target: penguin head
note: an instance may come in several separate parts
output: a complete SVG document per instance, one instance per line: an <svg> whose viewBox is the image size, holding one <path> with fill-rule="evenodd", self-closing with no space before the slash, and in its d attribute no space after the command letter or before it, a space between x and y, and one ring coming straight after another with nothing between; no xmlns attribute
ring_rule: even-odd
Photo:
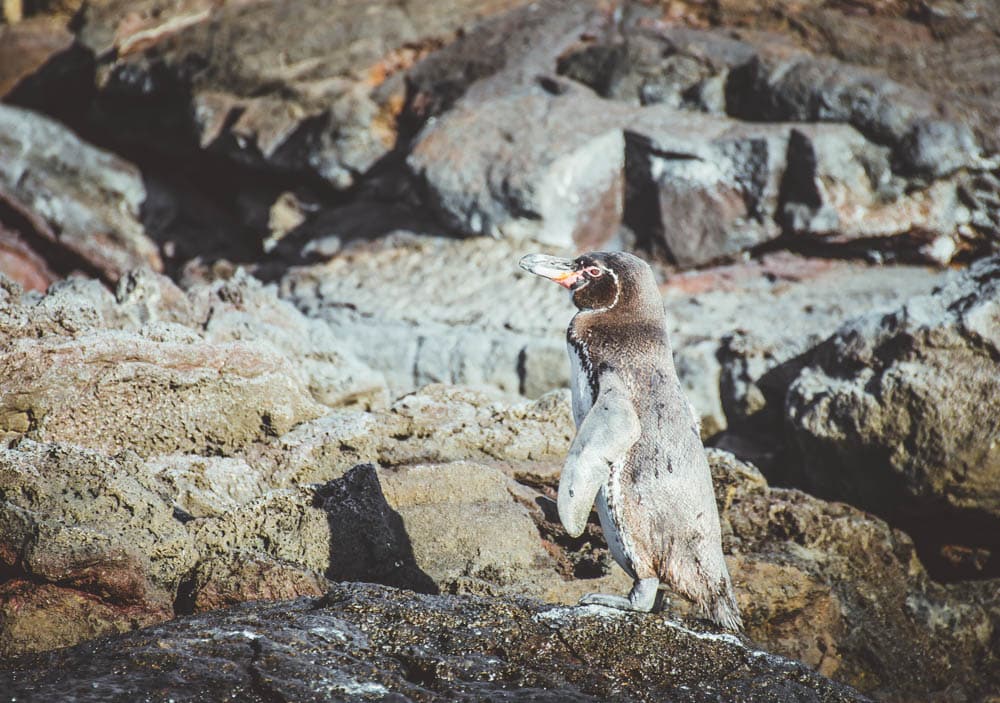
<svg viewBox="0 0 1000 703"><path fill-rule="evenodd" d="M549 279L570 290L574 304L582 311L602 311L658 307L662 309L662 304L652 271L647 263L635 256L624 252L589 252L572 260L538 254L527 255L520 260L519 265L527 271Z"/></svg>

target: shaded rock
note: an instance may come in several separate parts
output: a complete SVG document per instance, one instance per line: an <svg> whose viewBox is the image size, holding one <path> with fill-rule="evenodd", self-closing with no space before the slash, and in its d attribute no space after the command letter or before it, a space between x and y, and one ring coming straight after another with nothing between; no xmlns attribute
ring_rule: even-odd
<svg viewBox="0 0 1000 703"><path fill-rule="evenodd" d="M191 538L175 518L170 507L142 483L140 461L133 454L112 458L88 450L22 440L17 446L0 450L0 562L14 578L5 585L0 604L0 648L10 652L70 644L84 638L171 618L173 598L184 573L193 565L197 556Z"/></svg>
<svg viewBox="0 0 1000 703"><path fill-rule="evenodd" d="M560 57L587 36L604 33L610 29L610 15L600 3L589 0L540 0L512 8L480 22L454 41L424 58L406 73L407 103L403 116L415 133L427 120L447 112L463 98L471 105L507 94L534 84L540 77L554 75Z"/></svg>
<svg viewBox="0 0 1000 703"><path fill-rule="evenodd" d="M800 481L823 495L848 500L910 528L927 553L951 543L985 548L995 553L1000 546L995 537L1000 518L1000 460L997 449L1000 388L997 361L1000 348L1000 261L995 257L975 262L966 272L955 274L930 294L912 299L892 313L867 315L847 323L815 350L789 389L786 408L789 433L802 457ZM995 556L985 571L996 573Z"/></svg>
<svg viewBox="0 0 1000 703"><path fill-rule="evenodd" d="M46 259L50 249L72 262L67 269L78 267L113 282L129 269L144 266L160 269L162 265L156 246L148 237L140 218L140 210L146 196L139 170L122 159L82 142L67 129L36 113L9 106L0 106L0 190L43 219L50 227L51 239L28 243Z"/></svg>
<svg viewBox="0 0 1000 703"><path fill-rule="evenodd" d="M457 29L481 14L497 9L492 0L469 0L404 7L392 2L358 4L341 0L318 0L290 10L281 2L218 5L205 0L162 9L154 2L105 2L87 5L79 37L98 54L114 58L99 68L101 117L114 122L128 139L151 139L224 154L235 161L287 173L317 177L337 188L347 188L393 148L396 138L396 117L405 100L401 72L430 50L449 40Z"/></svg>
<svg viewBox="0 0 1000 703"><path fill-rule="evenodd" d="M427 192L429 202L449 226L463 233L534 240L582 250L599 249L615 236L622 216L624 145L620 128L621 106L575 91L553 95L540 90L514 93L480 101L465 100L427 126L416 138L407 163Z"/></svg>
<svg viewBox="0 0 1000 703"><path fill-rule="evenodd" d="M1000 621L998 580L943 586L929 579L916 556L913 543L906 535L869 514L840 503L828 503L793 489L769 488L755 468L737 461L726 452L708 451L722 519L723 540L748 636L775 652L800 659L880 700L943 699L947 700L976 699L998 689L999 654L995 637Z"/></svg>
<svg viewBox="0 0 1000 703"><path fill-rule="evenodd" d="M55 56L69 49L73 42L73 35L68 30L45 17L30 21L0 25L0 86L0 96L6 97L27 77L32 75Z"/></svg>
<svg viewBox="0 0 1000 703"><path fill-rule="evenodd" d="M136 690L155 690L178 701L238 691L248 701L301 700L319 695L407 700L615 700L630 701L728 699L782 701L864 701L857 692L823 678L799 664L749 649L738 639L693 631L661 617L615 613L595 607L580 609L544 608L531 601L419 595L375 586L346 585L335 588L324 599L306 599L273 605L246 605L231 610L196 616L111 641L15 661L0 676L5 689L18 696L72 695L81 700L124 700ZM187 672L182 681L170 672L179 665Z"/></svg>
<svg viewBox="0 0 1000 703"><path fill-rule="evenodd" d="M437 593L438 589L431 577L423 571L415 558L410 535L401 517L386 500L374 464L362 464L353 468L342 476L319 487L314 502L326 514L330 529L330 547L329 566L326 572L328 578L339 581L363 581L403 587L426 593Z"/></svg>

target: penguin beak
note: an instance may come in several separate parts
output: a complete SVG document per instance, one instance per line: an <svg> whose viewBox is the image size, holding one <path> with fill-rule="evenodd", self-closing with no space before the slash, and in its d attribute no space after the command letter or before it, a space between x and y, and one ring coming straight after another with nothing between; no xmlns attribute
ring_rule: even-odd
<svg viewBox="0 0 1000 703"><path fill-rule="evenodd" d="M572 289L583 276L582 272L577 270L574 262L566 259L538 254L529 254L520 259L519 266L526 271L553 281L567 289Z"/></svg>

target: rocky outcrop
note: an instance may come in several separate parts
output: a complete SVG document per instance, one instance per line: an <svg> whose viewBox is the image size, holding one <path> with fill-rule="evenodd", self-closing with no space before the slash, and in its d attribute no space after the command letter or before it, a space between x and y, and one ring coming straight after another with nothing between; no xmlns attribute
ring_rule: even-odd
<svg viewBox="0 0 1000 703"><path fill-rule="evenodd" d="M789 387L786 409L789 432L802 457L801 481L823 495L847 500L908 526L938 549L958 544L956 556L971 547L969 568L996 570L989 564L1000 544L994 538L1000 518L1000 459L997 455L998 417L1000 333L1000 261L995 257L979 261L963 273L954 274L931 294L914 298L891 313L866 315L844 325L810 355L808 364ZM921 527L933 516L935 528Z"/></svg>
<svg viewBox="0 0 1000 703"><path fill-rule="evenodd" d="M849 505L822 501L797 490L769 487L757 470L716 449L709 453L723 525L723 540L748 636L778 653L805 661L825 674L852 685L881 700L933 699L935 695L945 700L977 699L1000 687L995 670L1000 657L995 638L1000 622L997 580L943 586L930 579L917 558L912 540L904 533Z"/></svg>
<svg viewBox="0 0 1000 703"><path fill-rule="evenodd" d="M596 606L579 609L551 608L529 600L420 595L376 586L341 585L322 598L249 605L188 618L120 638L15 661L0 670L0 682L9 694L25 700L69 695L80 701L131 700L138 691L156 691L158 696L175 700L230 695L237 690L246 701L303 700L319 697L436 701L475 700L649 701L678 700L858 701L867 700L855 691L820 677L800 664L755 650L736 637L696 632L663 617L609 611ZM183 681L172 673L183 666Z"/></svg>

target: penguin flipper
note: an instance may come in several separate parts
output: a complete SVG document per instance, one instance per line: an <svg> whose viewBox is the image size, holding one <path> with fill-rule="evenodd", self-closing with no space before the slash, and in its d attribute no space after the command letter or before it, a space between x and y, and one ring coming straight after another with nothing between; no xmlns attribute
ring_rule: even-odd
<svg viewBox="0 0 1000 703"><path fill-rule="evenodd" d="M608 480L611 466L621 461L640 435L641 429L639 419L620 376L612 370L605 370L599 381L599 394L581 423L571 446L561 475L558 493L558 511L560 520L570 536L575 537L582 534L599 490Z"/></svg>

